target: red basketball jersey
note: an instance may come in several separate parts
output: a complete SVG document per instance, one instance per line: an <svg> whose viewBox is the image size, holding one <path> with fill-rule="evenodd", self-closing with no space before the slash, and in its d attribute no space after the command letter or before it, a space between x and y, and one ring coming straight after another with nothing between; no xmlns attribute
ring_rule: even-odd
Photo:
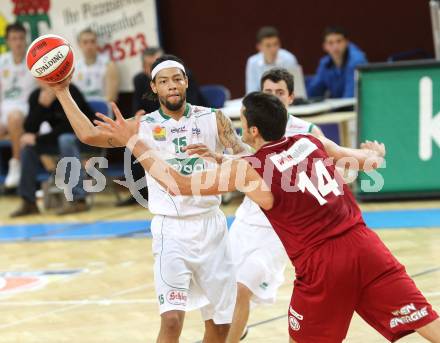
<svg viewBox="0 0 440 343"><path fill-rule="evenodd" d="M309 251L329 239L335 237L359 226L365 226L361 213L350 190L343 182L340 176L336 171L331 159L327 155L321 142L311 135L295 135L265 145L252 156L246 157L248 161L270 187L274 197L274 204L272 209L267 211L263 210L282 242L292 262L301 256L306 256L305 252Z"/></svg>

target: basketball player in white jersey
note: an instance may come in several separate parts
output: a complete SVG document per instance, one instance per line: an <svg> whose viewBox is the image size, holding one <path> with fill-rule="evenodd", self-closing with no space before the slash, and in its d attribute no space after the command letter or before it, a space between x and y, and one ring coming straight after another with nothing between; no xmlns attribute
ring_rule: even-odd
<svg viewBox="0 0 440 343"><path fill-rule="evenodd" d="M186 311L200 307L205 323L205 331L204 342L214 343L225 342L233 314L236 296L236 282L225 217L219 209L220 197L172 196L153 179L148 178L149 198L149 208L155 215L151 225L153 240L153 252L155 259L154 274L159 308L161 315L161 325L158 342L178 342L181 332ZM186 91L188 84L184 66L181 60L171 55L164 55L153 64L151 88L158 97L160 104L160 109L144 116L140 125L140 133L143 139L155 147L170 164L184 175L213 167L211 163L194 156L189 157L185 151L185 147L192 144L203 144L219 155L226 149L235 154L245 153L245 147L235 132L231 122L221 111L186 104ZM105 147L112 147L125 145L108 138L99 127L95 127L81 112L71 98L66 81L53 87L79 139L86 144ZM118 110L114 104L113 109Z"/></svg>
<svg viewBox="0 0 440 343"><path fill-rule="evenodd" d="M12 145L12 157L9 162L9 167L7 176L5 180L5 186L9 188L17 187L20 176L20 139L23 133L23 122L28 113L28 98L30 94L37 86L36 81L28 71L25 60L26 48L26 31L23 25L19 23L7 25L6 32L6 42L10 51L0 55L0 140L8 135Z"/></svg>
<svg viewBox="0 0 440 343"><path fill-rule="evenodd" d="M73 79L74 84L79 88L88 101L99 100L109 102L116 101L118 92L119 81L119 77L116 65L110 59L106 54L98 52L97 34L92 29L85 29L78 34L78 44L83 55L77 61L75 67L75 71Z"/></svg>

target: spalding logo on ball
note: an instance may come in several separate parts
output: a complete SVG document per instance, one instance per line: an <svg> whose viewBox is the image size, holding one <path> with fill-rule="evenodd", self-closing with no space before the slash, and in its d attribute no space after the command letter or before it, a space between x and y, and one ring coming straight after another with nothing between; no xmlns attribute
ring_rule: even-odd
<svg viewBox="0 0 440 343"><path fill-rule="evenodd" d="M72 73L74 65L74 57L72 49L68 41L61 37L56 35L48 34L49 35L44 35L34 40L27 50L26 59L27 66L34 77L45 82L52 83L56 83L64 80Z"/></svg>

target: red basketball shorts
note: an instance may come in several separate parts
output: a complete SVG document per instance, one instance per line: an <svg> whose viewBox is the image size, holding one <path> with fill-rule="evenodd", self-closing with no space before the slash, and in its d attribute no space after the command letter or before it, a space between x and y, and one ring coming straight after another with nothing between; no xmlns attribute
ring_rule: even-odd
<svg viewBox="0 0 440 343"><path fill-rule="evenodd" d="M401 265L373 231L360 227L352 230L321 245L296 266L297 277L295 283L288 315L290 336L298 343L339 343L345 338L354 310L369 324L391 342L409 334L435 320L438 316Z"/></svg>

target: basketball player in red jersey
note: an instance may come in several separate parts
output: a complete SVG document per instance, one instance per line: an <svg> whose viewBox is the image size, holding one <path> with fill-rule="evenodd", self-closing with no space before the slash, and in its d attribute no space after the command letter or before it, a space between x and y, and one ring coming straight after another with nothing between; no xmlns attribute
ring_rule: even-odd
<svg viewBox="0 0 440 343"><path fill-rule="evenodd" d="M240 189L261 207L281 240L296 270L295 285L288 314L290 342L309 343L340 343L345 337L354 311L391 342L415 331L431 342L440 343L440 322L438 316L399 263L374 232L366 227L359 209L348 187L341 182L333 164L329 164L325 149L329 142L309 135L298 135L288 138L284 137L287 114L281 102L273 96L261 93L252 93L244 98L241 118L243 129L243 140L257 151L253 156L223 162L218 169L194 174L190 177L182 175L168 165L144 142L135 139L139 118L133 122L125 121L115 106L116 122L102 116L105 123L99 124L109 136L130 148L135 156L139 158L146 171L173 194L215 194ZM349 154L356 157L362 170L377 166L384 154L384 147L377 143L369 143L361 149L350 149ZM341 158L347 155L347 148L339 148Z"/></svg>

